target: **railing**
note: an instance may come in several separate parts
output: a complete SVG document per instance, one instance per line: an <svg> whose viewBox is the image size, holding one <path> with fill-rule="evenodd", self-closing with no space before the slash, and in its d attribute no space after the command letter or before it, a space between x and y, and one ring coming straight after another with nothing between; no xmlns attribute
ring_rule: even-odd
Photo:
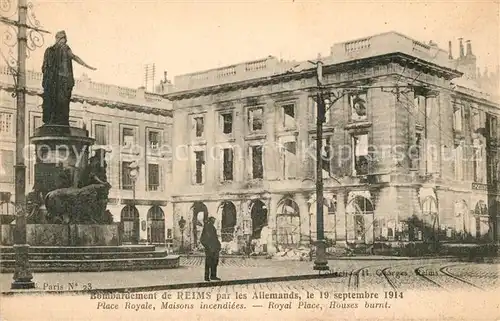
<svg viewBox="0 0 500 321"><path fill-rule="evenodd" d="M370 42L370 38L366 38L364 39L358 40L345 43L345 51L346 53L350 53L364 49L366 49L370 48L371 44Z"/></svg>
<svg viewBox="0 0 500 321"><path fill-rule="evenodd" d="M134 100L133 104L139 104L153 107L165 102L163 98L157 94L142 92L136 89L94 82L85 75L83 77L75 80L75 87L73 91L73 95L78 95L91 98L96 97L106 98L111 101L117 101L125 103L131 103L130 100ZM42 91L42 84L43 74L40 72L30 70L26 72L27 88ZM0 76L3 82L12 83L13 85L13 71L8 68L8 66L2 65L0 67Z"/></svg>

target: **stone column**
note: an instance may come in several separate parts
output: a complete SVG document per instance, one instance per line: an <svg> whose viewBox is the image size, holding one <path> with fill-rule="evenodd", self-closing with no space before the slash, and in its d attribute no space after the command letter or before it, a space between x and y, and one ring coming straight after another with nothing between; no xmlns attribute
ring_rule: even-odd
<svg viewBox="0 0 500 321"><path fill-rule="evenodd" d="M346 209L347 191L341 190L337 195L337 201L336 224L336 243L345 245L346 235Z"/></svg>
<svg viewBox="0 0 500 321"><path fill-rule="evenodd" d="M307 242L309 234L309 210L307 200L305 196L301 193L297 193L295 196L296 201L299 208L300 220L300 243L305 245L305 244L309 245L309 242Z"/></svg>
<svg viewBox="0 0 500 321"><path fill-rule="evenodd" d="M267 216L268 214L268 225L270 228L272 232L273 238L273 243L276 244L277 242L277 233L276 216L278 203L280 199L280 195L271 195L270 198L265 201L268 211Z"/></svg>

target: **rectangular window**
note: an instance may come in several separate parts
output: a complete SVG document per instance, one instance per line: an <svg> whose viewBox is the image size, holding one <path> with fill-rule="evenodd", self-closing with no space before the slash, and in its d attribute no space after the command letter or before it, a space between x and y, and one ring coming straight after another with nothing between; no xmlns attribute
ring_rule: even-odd
<svg viewBox="0 0 500 321"><path fill-rule="evenodd" d="M310 97L310 108L309 113L310 119L309 119L311 124L316 124L317 120L318 110L318 105L316 100L317 100L316 96L312 97ZM328 124L331 123L331 109L333 108L327 105L326 107L325 114L325 118L324 123Z"/></svg>
<svg viewBox="0 0 500 321"><path fill-rule="evenodd" d="M282 159L282 174L283 178L287 179L296 178L297 176L297 169L298 163L296 145L296 141L294 140L282 141L281 155Z"/></svg>
<svg viewBox="0 0 500 321"><path fill-rule="evenodd" d="M204 151L195 151L194 154L195 154L194 183L197 184L203 184L204 182L205 162L205 155Z"/></svg>
<svg viewBox="0 0 500 321"><path fill-rule="evenodd" d="M98 145L107 145L108 143L108 130L106 125L102 124L95 124L94 129L94 136L96 141L95 144Z"/></svg>
<svg viewBox="0 0 500 321"><path fill-rule="evenodd" d="M32 120L33 120L31 128L31 134L33 135L35 131L35 129L41 127L43 125L42 118L41 116L33 116Z"/></svg>
<svg viewBox="0 0 500 321"><path fill-rule="evenodd" d="M3 183L14 183L14 159L15 161L14 155L14 151L12 150L0 150L0 182Z"/></svg>
<svg viewBox="0 0 500 321"><path fill-rule="evenodd" d="M263 179L264 170L263 165L263 149L261 145L251 146L251 151L252 173L252 178L255 179Z"/></svg>
<svg viewBox="0 0 500 321"><path fill-rule="evenodd" d="M497 139L498 131L498 118L495 116L491 115L489 121L489 135L491 139Z"/></svg>
<svg viewBox="0 0 500 321"><path fill-rule="evenodd" d="M148 134L148 145L150 149L154 149L155 150L159 148L160 142L160 133L157 131L149 131Z"/></svg>
<svg viewBox="0 0 500 321"><path fill-rule="evenodd" d="M288 129L295 128L296 124L295 117L295 105L293 104L287 104L282 106L282 124L283 128Z"/></svg>
<svg viewBox="0 0 500 321"><path fill-rule="evenodd" d="M203 137L204 133L204 117L202 116L197 116L193 117L193 128L195 136L196 137L198 138Z"/></svg>
<svg viewBox="0 0 500 321"><path fill-rule="evenodd" d="M332 177L331 166L332 158L333 154L332 145L332 136L323 138L322 145L322 161L323 177Z"/></svg>
<svg viewBox="0 0 500 321"><path fill-rule="evenodd" d="M369 163L368 140L368 134L362 134L360 135L356 135L352 136L353 152L353 176L360 175L367 175L369 171Z"/></svg>
<svg viewBox="0 0 500 321"><path fill-rule="evenodd" d="M352 121L363 121L367 120L367 96L366 92L361 92L359 93L349 94L349 102L351 118Z"/></svg>
<svg viewBox="0 0 500 321"><path fill-rule="evenodd" d="M264 122L263 115L263 108L253 108L248 111L248 124L251 132L252 131L259 131L263 130L263 120Z"/></svg>
<svg viewBox="0 0 500 321"><path fill-rule="evenodd" d="M122 131L122 146L127 147L131 147L135 142L135 132L133 128L123 128Z"/></svg>
<svg viewBox="0 0 500 321"><path fill-rule="evenodd" d="M459 104L458 106L454 106L453 126L454 131L457 132L462 132L463 128L463 121L462 112L462 108Z"/></svg>
<svg viewBox="0 0 500 321"><path fill-rule="evenodd" d="M414 145L410 147L409 156L410 156L411 166L412 169L417 170L420 168L420 161L422 145L422 133L418 131L415 135Z"/></svg>
<svg viewBox="0 0 500 321"><path fill-rule="evenodd" d="M455 179L461 181L464 179L464 175L463 170L464 166L463 161L463 149L462 145L456 145L455 148L454 162L455 172Z"/></svg>
<svg viewBox="0 0 500 321"><path fill-rule="evenodd" d="M160 176L159 165L157 164L148 164L148 190L151 191L155 191L159 190L160 182Z"/></svg>
<svg viewBox="0 0 500 321"><path fill-rule="evenodd" d="M481 116L480 111L472 109L472 124L473 128L472 129L473 131L477 131L478 129L482 128L481 120Z"/></svg>
<svg viewBox="0 0 500 321"><path fill-rule="evenodd" d="M220 118L219 119L222 133L225 134L231 134L233 130L233 117L232 113L222 113L224 114L220 114Z"/></svg>
<svg viewBox="0 0 500 321"><path fill-rule="evenodd" d="M122 166L121 171L121 189L126 190L132 190L133 188L133 182L130 176L130 168L129 168L132 163L133 162L123 161L121 165Z"/></svg>
<svg viewBox="0 0 500 321"><path fill-rule="evenodd" d="M229 148L225 148L224 150L223 148L223 169L222 167L223 173L223 178L222 176L223 181L232 181L233 179L233 169L234 165L233 154L233 149Z"/></svg>
<svg viewBox="0 0 500 321"><path fill-rule="evenodd" d="M494 151L492 151L491 153L490 151L489 164L490 183L494 184L497 182L500 168L498 167L499 163L498 158L498 153Z"/></svg>
<svg viewBox="0 0 500 321"><path fill-rule="evenodd" d="M0 115L0 134L12 135L13 133L13 114L9 113L1 112Z"/></svg>

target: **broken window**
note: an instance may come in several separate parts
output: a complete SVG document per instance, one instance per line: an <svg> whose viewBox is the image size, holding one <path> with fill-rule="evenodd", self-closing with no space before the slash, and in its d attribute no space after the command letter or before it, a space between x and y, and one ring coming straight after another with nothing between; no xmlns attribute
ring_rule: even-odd
<svg viewBox="0 0 500 321"><path fill-rule="evenodd" d="M317 100L316 96L310 98L310 108L309 112L310 118L310 123L315 124L316 124L317 120L318 110L318 105L316 100ZM330 104L326 100L325 104L325 108L324 123L328 124L331 123L331 110L332 108Z"/></svg>
<svg viewBox="0 0 500 321"><path fill-rule="evenodd" d="M135 136L134 129L130 128L123 128L122 131L122 145L126 147L130 147L134 144L135 138Z"/></svg>
<svg viewBox="0 0 500 321"><path fill-rule="evenodd" d="M153 149L157 149L159 148L160 140L160 133L156 131L149 131L148 134L148 143L150 148Z"/></svg>
<svg viewBox="0 0 500 321"><path fill-rule="evenodd" d="M458 132L462 132L463 128L462 108L462 106L459 105L454 107L453 126L454 131Z"/></svg>
<svg viewBox="0 0 500 321"><path fill-rule="evenodd" d="M368 145L368 134L357 135L353 136L353 149L354 171L353 175L367 175L368 173L369 158Z"/></svg>
<svg viewBox="0 0 500 321"><path fill-rule="evenodd" d="M490 115L489 116L489 137L494 140L497 139L498 127L498 121L496 116Z"/></svg>
<svg viewBox="0 0 500 321"><path fill-rule="evenodd" d="M252 172L252 178L255 179L263 179L264 170L263 165L263 148L261 145L251 146L251 150Z"/></svg>
<svg viewBox="0 0 500 321"><path fill-rule="evenodd" d="M251 131L258 131L263 130L263 109L261 108L252 108L254 109L250 109L248 113L249 127Z"/></svg>
<svg viewBox="0 0 500 321"><path fill-rule="evenodd" d="M294 104L288 104L282 106L283 123L282 124L283 127L288 129L291 128L295 128L296 124L295 119L295 108Z"/></svg>
<svg viewBox="0 0 500 321"><path fill-rule="evenodd" d="M417 170L420 168L420 162L421 146L422 140L421 142L422 134L418 131L415 135L415 142L413 146L411 146L410 150L410 154L411 168Z"/></svg>
<svg viewBox="0 0 500 321"><path fill-rule="evenodd" d="M463 168L464 167L463 160L463 148L461 144L459 144L455 146L454 153L454 161L455 175L455 179L458 180L462 181L464 179L464 175Z"/></svg>
<svg viewBox="0 0 500 321"><path fill-rule="evenodd" d="M323 177L331 177L331 163L333 155L332 146L332 137L324 137L322 141L322 154L321 152L322 161Z"/></svg>
<svg viewBox="0 0 500 321"><path fill-rule="evenodd" d="M282 175L285 179L294 178L297 176L297 167L298 161L297 157L296 144L295 140L291 141L283 141L281 150L282 156Z"/></svg>
<svg viewBox="0 0 500 321"><path fill-rule="evenodd" d="M223 148L223 169L222 167L223 178L222 176L223 181L232 181L233 179L233 149L229 148L225 148L224 150Z"/></svg>
<svg viewBox="0 0 500 321"><path fill-rule="evenodd" d="M205 158L204 151L195 151L195 158L194 179L194 183L197 184L203 184L204 182L205 161Z"/></svg>
<svg viewBox="0 0 500 321"><path fill-rule="evenodd" d="M200 116L193 118L195 135L197 137L202 137L204 132L204 117Z"/></svg>
<svg viewBox="0 0 500 321"><path fill-rule="evenodd" d="M222 133L225 134L231 134L233 129L233 117L232 113L225 113L220 115L220 121L222 129Z"/></svg>
<svg viewBox="0 0 500 321"><path fill-rule="evenodd" d="M351 120L354 121L362 121L367 119L367 95L364 91L360 93L352 94L349 95L349 103L351 111Z"/></svg>

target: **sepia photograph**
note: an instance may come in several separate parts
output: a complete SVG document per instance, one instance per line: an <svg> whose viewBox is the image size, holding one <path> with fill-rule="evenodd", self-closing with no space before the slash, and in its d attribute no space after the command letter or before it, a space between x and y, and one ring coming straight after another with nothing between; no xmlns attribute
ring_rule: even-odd
<svg viewBox="0 0 500 321"><path fill-rule="evenodd" d="M201 0L0 0L0 321L59 320L401 320L500 320L499 289L500 255L500 1L493 1Z"/></svg>

